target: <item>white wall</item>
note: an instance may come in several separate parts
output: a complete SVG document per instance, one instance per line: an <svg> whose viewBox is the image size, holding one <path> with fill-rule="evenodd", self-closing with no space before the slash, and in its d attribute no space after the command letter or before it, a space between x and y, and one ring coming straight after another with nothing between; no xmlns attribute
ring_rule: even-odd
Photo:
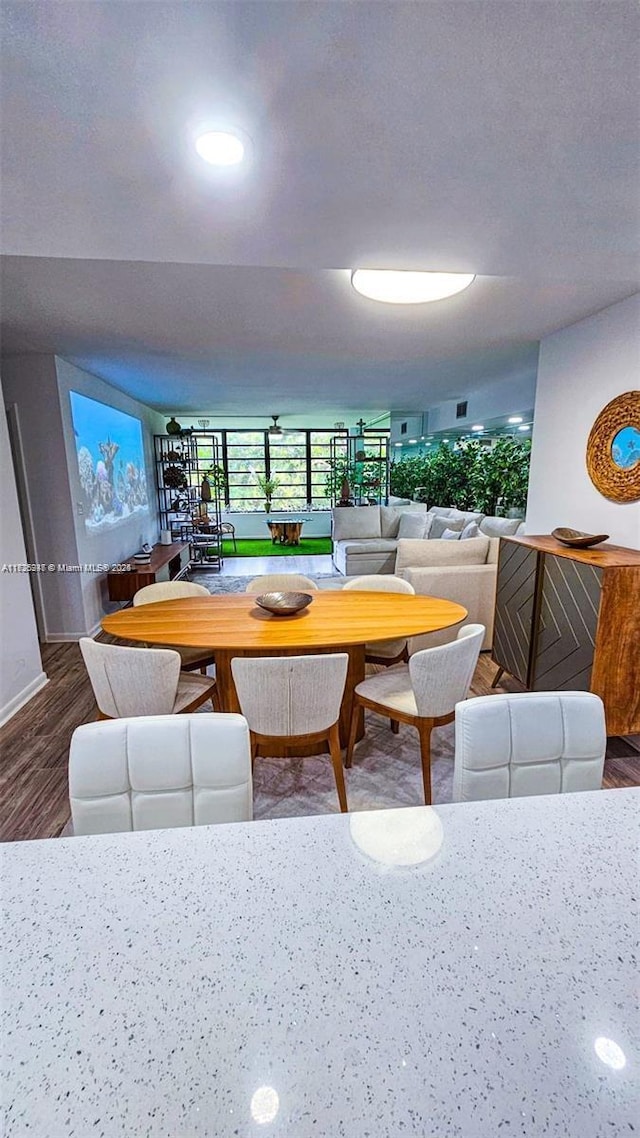
<svg viewBox="0 0 640 1138"><path fill-rule="evenodd" d="M331 533L331 510L321 511L309 511L305 509L298 511L294 514L273 510L267 515L264 510L246 513L222 511L222 520L231 523L235 528L235 538L260 539L266 540L270 538L270 533L266 523L270 520L276 521L281 520L285 521L294 519L304 521L304 527L302 533L303 538L329 537Z"/></svg>
<svg viewBox="0 0 640 1138"><path fill-rule="evenodd" d="M26 488L33 525L35 561L45 564L75 564L79 562L73 516L54 357L49 354L7 357L2 364L5 402L15 408L21 436L26 474ZM40 591L43 625L42 634L45 640L76 639L87 632L80 578L76 575L54 571L39 575L36 584Z"/></svg>
<svg viewBox="0 0 640 1138"><path fill-rule="evenodd" d="M42 667L31 588L30 576L26 573L13 573L1 571L0 576L0 640L2 644L2 657L0 661L0 723L4 723L13 714L48 681ZM0 566L27 563L6 417L3 409L0 416ZM2 406L2 389L0 385L0 406Z"/></svg>
<svg viewBox="0 0 640 1138"><path fill-rule="evenodd" d="M568 526L594 533L608 533L613 544L640 549L640 503L614 504L599 493L588 476L585 457L588 435L599 412L615 396L640 387L640 293L542 340L540 350L526 529L528 534L544 534L559 526Z"/></svg>
<svg viewBox="0 0 640 1138"><path fill-rule="evenodd" d="M132 554L146 541L156 542L159 535L157 500L154 477L153 434L164 431L164 417L97 378L54 356L25 355L6 358L2 366L6 402L16 407L23 443L27 486L38 562L67 565L113 564ZM81 498L69 394L72 389L142 419L150 512L142 521L133 518L94 538L86 533L83 517L79 516L76 508ZM53 572L38 576L44 625L43 633L45 640L73 640L96 631L103 613L110 608L106 592L106 573Z"/></svg>
<svg viewBox="0 0 640 1138"><path fill-rule="evenodd" d="M457 399L451 400L430 409L427 414L426 434L457 428L464 428L496 418L530 411L534 406L536 394L536 373L510 377L493 383L478 391L473 391ZM457 403L465 399L468 403L468 414L460 419L455 418Z"/></svg>

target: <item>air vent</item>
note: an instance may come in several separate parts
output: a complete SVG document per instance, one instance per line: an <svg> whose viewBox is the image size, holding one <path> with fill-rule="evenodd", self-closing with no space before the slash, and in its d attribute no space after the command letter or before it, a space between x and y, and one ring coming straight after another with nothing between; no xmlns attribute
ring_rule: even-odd
<svg viewBox="0 0 640 1138"><path fill-rule="evenodd" d="M457 404L456 409L456 418L458 419L465 418L467 415L468 401L462 401Z"/></svg>
<svg viewBox="0 0 640 1138"><path fill-rule="evenodd" d="M407 422L403 422L400 426L400 434L407 434L408 426Z"/></svg>

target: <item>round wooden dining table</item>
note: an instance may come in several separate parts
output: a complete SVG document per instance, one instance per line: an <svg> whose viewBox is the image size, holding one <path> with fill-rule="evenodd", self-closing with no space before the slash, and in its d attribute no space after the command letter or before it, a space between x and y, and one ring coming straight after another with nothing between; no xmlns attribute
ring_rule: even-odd
<svg viewBox="0 0 640 1138"><path fill-rule="evenodd" d="M217 692L221 711L240 712L231 670L233 657L291 655L336 652L346 652L350 658L339 723L341 743L347 745L353 690L365 677L365 643L411 637L455 626L465 619L468 610L458 604L441 598L383 592L319 590L306 610L293 616L281 617L271 615L258 607L252 594L201 596L154 603L124 609L105 617L101 623L104 631L120 639L162 646L201 648L215 652Z"/></svg>

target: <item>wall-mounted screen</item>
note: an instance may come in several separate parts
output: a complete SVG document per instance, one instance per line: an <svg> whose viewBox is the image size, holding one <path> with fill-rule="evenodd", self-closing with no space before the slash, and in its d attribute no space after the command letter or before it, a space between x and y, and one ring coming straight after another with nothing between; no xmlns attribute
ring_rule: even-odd
<svg viewBox="0 0 640 1138"><path fill-rule="evenodd" d="M69 391L86 531L97 533L120 524L134 516L149 513L145 466L142 427L140 420L112 407L73 391Z"/></svg>

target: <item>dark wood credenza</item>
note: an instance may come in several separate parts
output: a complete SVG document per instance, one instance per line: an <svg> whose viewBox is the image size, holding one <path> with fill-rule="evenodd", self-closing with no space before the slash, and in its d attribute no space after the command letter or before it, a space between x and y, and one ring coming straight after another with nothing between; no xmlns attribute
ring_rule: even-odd
<svg viewBox="0 0 640 1138"><path fill-rule="evenodd" d="M640 552L604 543L591 549L570 549L549 535L501 538L500 546L492 659L504 671L509 672L531 690L591 690L604 700L608 735L640 734Z"/></svg>
<svg viewBox="0 0 640 1138"><path fill-rule="evenodd" d="M169 545L157 544L153 546L149 564L137 564L132 558L122 562L126 569L109 571L107 575L108 596L111 601L130 601L138 590L150 584L162 581L177 580L188 569L190 562L190 543L176 542Z"/></svg>

